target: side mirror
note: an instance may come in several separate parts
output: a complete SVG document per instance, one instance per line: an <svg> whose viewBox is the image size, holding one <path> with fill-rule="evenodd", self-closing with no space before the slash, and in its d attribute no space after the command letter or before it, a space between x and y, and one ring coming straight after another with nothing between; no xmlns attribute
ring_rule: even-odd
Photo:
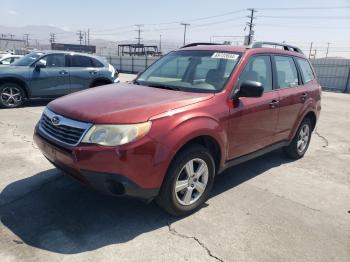
<svg viewBox="0 0 350 262"><path fill-rule="evenodd" d="M246 81L242 82L239 88L233 95L233 99L237 99L240 97L260 97L263 95L264 89L262 83L254 81L248 80L244 80Z"/></svg>
<svg viewBox="0 0 350 262"><path fill-rule="evenodd" d="M35 69L36 71L40 71L41 68L45 68L46 66L46 65L39 61L39 63L38 61L35 65Z"/></svg>

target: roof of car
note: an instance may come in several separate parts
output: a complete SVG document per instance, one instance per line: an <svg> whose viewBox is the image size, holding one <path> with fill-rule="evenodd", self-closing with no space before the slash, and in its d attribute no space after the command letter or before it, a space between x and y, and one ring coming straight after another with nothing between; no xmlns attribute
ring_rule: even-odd
<svg viewBox="0 0 350 262"><path fill-rule="evenodd" d="M106 66L108 63L108 61L103 57L97 55L86 53L76 52L70 51L52 50L38 50L30 52L33 53L42 53L46 55L47 54L66 54L77 55L81 55L91 57L97 59L101 62L105 64Z"/></svg>
<svg viewBox="0 0 350 262"><path fill-rule="evenodd" d="M199 45L195 46L185 47L178 50L189 50L193 51L197 50L204 51L217 51L226 52L247 53L253 54L257 53L269 53L280 54L291 55L300 57L305 58L305 55L302 53L275 48L264 47L258 48L253 48L245 46L222 45L221 45Z"/></svg>
<svg viewBox="0 0 350 262"><path fill-rule="evenodd" d="M32 52L38 53L51 54L55 54L59 53L66 54L81 55L95 57L93 54L84 53L80 52L69 51L53 50L37 50Z"/></svg>

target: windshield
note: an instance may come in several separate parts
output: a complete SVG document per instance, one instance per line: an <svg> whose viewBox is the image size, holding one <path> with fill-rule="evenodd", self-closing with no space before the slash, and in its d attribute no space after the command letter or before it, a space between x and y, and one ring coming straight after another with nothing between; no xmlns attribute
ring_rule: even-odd
<svg viewBox="0 0 350 262"><path fill-rule="evenodd" d="M238 61L240 56L236 53L213 51L187 51L183 50L170 53L153 64L147 69L136 79L135 83L160 88L164 88L184 91L197 92L217 92L223 89Z"/></svg>
<svg viewBox="0 0 350 262"><path fill-rule="evenodd" d="M45 54L41 52L33 52L35 53L31 53L25 56L24 56L13 63L10 65L19 66L28 66L30 65L40 57Z"/></svg>

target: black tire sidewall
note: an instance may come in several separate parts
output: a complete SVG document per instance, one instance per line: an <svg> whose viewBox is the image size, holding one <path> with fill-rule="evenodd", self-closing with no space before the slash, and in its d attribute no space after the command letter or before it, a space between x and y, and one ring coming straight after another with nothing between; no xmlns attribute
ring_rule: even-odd
<svg viewBox="0 0 350 262"><path fill-rule="evenodd" d="M213 158L210 153L205 147L199 145L195 145L187 148L178 154L173 161L167 173L166 179L162 187L160 197L161 206L167 211L173 215L186 215L194 212L200 208L205 201L209 198L211 190L213 185L215 174L215 164ZM180 204L176 198L174 191L177 178L178 174L186 163L192 159L196 159L194 158L199 158L206 162L209 170L208 181L206 188L204 192L200 198L194 203L190 205L186 206Z"/></svg>
<svg viewBox="0 0 350 262"><path fill-rule="evenodd" d="M17 105L13 106L10 106L3 104L1 97L0 98L0 107L5 108L12 108L21 107L19 106L23 105L25 97L23 88L19 85L15 83L5 83L0 86L0 97L1 96L3 89L9 87L14 87L19 89L20 91L21 98L21 102Z"/></svg>
<svg viewBox="0 0 350 262"><path fill-rule="evenodd" d="M307 151L311 140L312 128L311 122L309 118L305 118L301 123L293 139L292 143L288 146L287 151L288 155L292 157L297 159L303 157L306 152ZM302 128L305 124L307 124L309 128L309 138L306 146L305 149L301 152L298 151L297 144L300 132Z"/></svg>

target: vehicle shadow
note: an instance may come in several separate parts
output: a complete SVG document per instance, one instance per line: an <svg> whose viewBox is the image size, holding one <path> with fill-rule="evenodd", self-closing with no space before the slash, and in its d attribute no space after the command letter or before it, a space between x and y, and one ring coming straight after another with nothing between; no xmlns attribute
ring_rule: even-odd
<svg viewBox="0 0 350 262"><path fill-rule="evenodd" d="M0 216L2 224L14 233L19 239L12 239L16 243L23 242L31 246L53 252L65 254L74 254L97 249L107 245L127 242L142 234L164 227L181 218L173 218L161 211L153 202L148 205L140 201L132 199L121 199L102 195L82 186L68 177L63 175L57 169L51 169L25 179L14 182L6 187L0 194ZM289 162L279 150L259 158L229 169L217 177L213 191L212 197L219 195L260 174L271 168ZM31 187L36 186L33 191L28 192L27 185ZM50 179L44 179L50 175ZM17 197L13 197L14 191ZM8 196L12 196L12 201Z"/></svg>
<svg viewBox="0 0 350 262"><path fill-rule="evenodd" d="M40 99L36 100L27 101L21 106L24 107L36 107L45 106L50 102L54 100L55 99Z"/></svg>

